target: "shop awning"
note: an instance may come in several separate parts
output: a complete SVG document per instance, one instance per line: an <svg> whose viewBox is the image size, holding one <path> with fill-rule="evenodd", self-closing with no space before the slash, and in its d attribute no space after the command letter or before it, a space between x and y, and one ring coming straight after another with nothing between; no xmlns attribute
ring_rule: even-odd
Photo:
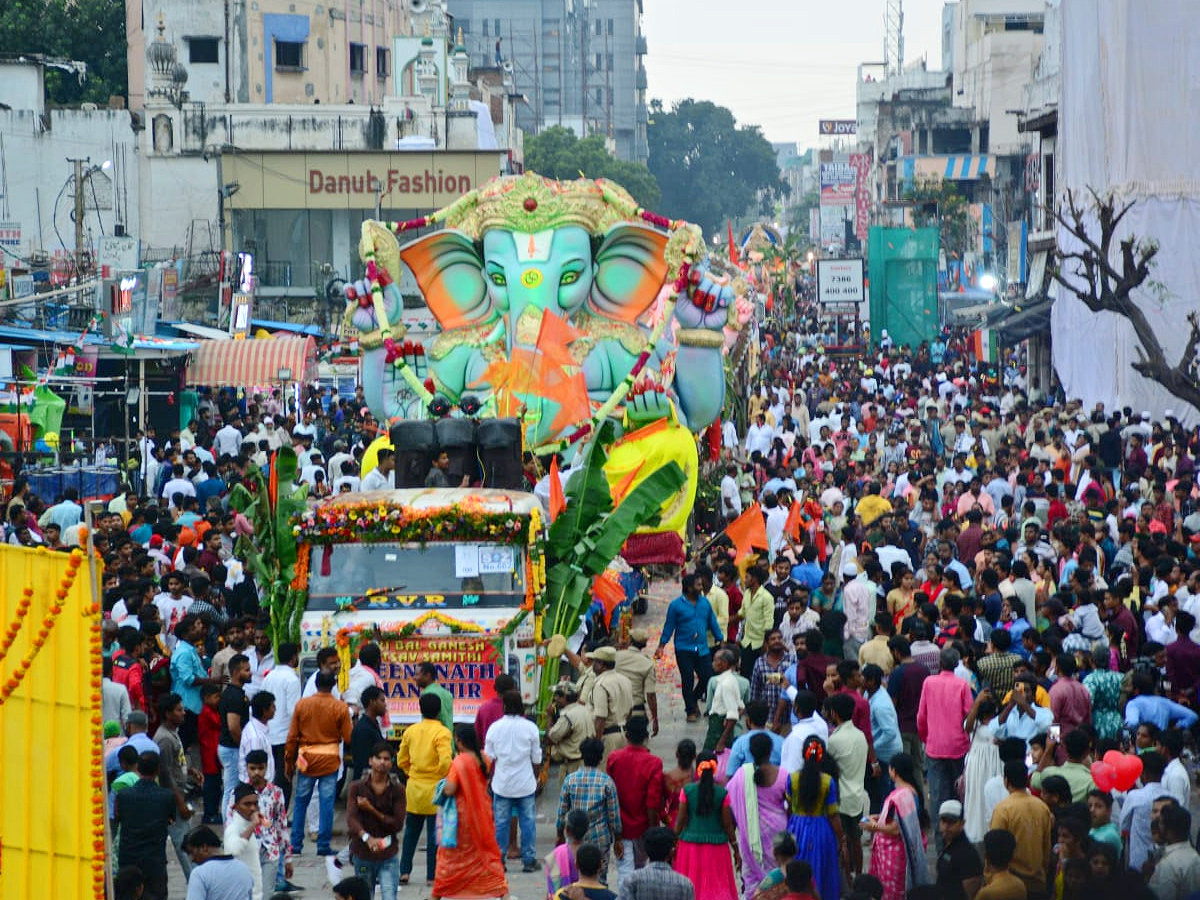
<svg viewBox="0 0 1200 900"><path fill-rule="evenodd" d="M1020 307L1014 307L1011 313L998 321L991 323L990 327L1000 332L1005 342L1014 343L1028 338L1036 334L1049 331L1052 300L1044 295L1037 300L1029 302Z"/></svg>
<svg viewBox="0 0 1200 900"><path fill-rule="evenodd" d="M315 340L310 337L223 341L202 341L193 353L187 372L187 382L194 386L249 386L293 382L309 382L316 379L318 372Z"/></svg>
<svg viewBox="0 0 1200 900"><path fill-rule="evenodd" d="M193 323L179 321L170 323L170 327L178 331L203 339L217 341L232 340L231 335L226 331Z"/></svg>

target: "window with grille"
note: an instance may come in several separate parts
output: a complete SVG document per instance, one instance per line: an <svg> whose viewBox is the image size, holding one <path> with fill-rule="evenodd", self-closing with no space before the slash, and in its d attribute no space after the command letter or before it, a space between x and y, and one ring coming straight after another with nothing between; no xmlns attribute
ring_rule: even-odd
<svg viewBox="0 0 1200 900"><path fill-rule="evenodd" d="M275 40L275 64L277 68L296 69L304 67L304 43Z"/></svg>

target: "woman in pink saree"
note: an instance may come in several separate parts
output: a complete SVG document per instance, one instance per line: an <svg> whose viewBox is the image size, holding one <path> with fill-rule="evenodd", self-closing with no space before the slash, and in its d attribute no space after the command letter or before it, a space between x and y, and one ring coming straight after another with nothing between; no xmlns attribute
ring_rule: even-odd
<svg viewBox="0 0 1200 900"><path fill-rule="evenodd" d="M904 753L893 756L889 766L889 773L896 787L887 797L879 814L871 816L863 825L865 831L874 833L869 872L880 880L884 887L883 900L904 900L912 886L926 884L930 880L926 861L924 838L918 815L917 796L912 785L915 777L912 757Z"/></svg>

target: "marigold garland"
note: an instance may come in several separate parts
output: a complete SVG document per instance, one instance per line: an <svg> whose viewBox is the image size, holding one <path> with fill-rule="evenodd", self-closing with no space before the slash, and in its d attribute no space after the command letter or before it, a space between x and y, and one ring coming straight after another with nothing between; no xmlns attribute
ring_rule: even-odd
<svg viewBox="0 0 1200 900"><path fill-rule="evenodd" d="M311 545L307 543L300 543L297 548L297 558L295 564L295 574L290 587L295 590L307 591L310 568L311 550Z"/></svg>
<svg viewBox="0 0 1200 900"><path fill-rule="evenodd" d="M38 654L47 641L59 616L63 610L62 601L66 599L77 574L82 558L82 551L76 550L71 553L67 567L67 573L63 578L48 611L31 643L31 647L0 690L0 705L3 705L22 683ZM22 627L18 625L15 633L11 627L5 637L7 644L5 656ZM32 589L26 588L27 592L32 593Z"/></svg>
<svg viewBox="0 0 1200 900"><path fill-rule="evenodd" d="M31 606L34 591L32 587L26 587L23 591L13 618L5 633L3 642L0 646L0 663L6 658L20 632L22 624Z"/></svg>

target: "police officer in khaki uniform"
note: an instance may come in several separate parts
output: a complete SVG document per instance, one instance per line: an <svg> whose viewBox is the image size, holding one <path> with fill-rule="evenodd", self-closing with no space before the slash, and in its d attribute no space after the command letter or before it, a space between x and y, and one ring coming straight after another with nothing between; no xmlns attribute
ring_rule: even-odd
<svg viewBox="0 0 1200 900"><path fill-rule="evenodd" d="M593 734L594 728L589 707L581 702L573 684L564 682L556 686L554 693L556 716L547 733L551 760L560 763L563 777L582 767L581 745L584 740Z"/></svg>
<svg viewBox="0 0 1200 900"><path fill-rule="evenodd" d="M643 653L648 641L648 634L643 628L635 628L630 631L627 639L623 641L619 639L615 667L617 672L629 680L631 686L633 700L632 715L649 719L652 735L657 736L659 728L656 690L657 682L654 662Z"/></svg>
<svg viewBox="0 0 1200 900"><path fill-rule="evenodd" d="M589 653L593 669L597 675L592 691L591 704L594 721L595 736L603 741L605 748L605 760L612 751L626 746L623 728L633 708L633 697L629 680L615 671L616 651L612 646L601 646Z"/></svg>

